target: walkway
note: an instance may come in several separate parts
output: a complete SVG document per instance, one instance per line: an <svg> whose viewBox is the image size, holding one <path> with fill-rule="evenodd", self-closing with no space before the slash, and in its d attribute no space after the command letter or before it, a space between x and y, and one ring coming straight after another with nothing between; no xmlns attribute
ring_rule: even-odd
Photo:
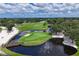
<svg viewBox="0 0 79 59"><path fill-rule="evenodd" d="M75 41L74 41L68 37L66 35L64 38L63 44L74 47L74 48L78 48L76 45Z"/></svg>
<svg viewBox="0 0 79 59"><path fill-rule="evenodd" d="M54 33L52 36L52 38L64 38L64 34L62 33Z"/></svg>
<svg viewBox="0 0 79 59"><path fill-rule="evenodd" d="M52 38L64 38L64 35L52 35Z"/></svg>

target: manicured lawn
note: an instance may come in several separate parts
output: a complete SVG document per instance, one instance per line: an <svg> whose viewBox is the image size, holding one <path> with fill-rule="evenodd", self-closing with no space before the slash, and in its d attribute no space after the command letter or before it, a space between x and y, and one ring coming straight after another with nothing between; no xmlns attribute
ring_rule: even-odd
<svg viewBox="0 0 79 59"><path fill-rule="evenodd" d="M11 56L24 56L24 55L14 52L6 48L1 48L1 50L5 52L7 54Z"/></svg>
<svg viewBox="0 0 79 59"><path fill-rule="evenodd" d="M48 25L47 22L37 22L33 23L24 23L16 27L21 31L32 30L42 30L47 29Z"/></svg>
<svg viewBox="0 0 79 59"><path fill-rule="evenodd" d="M29 35L27 34L21 37L18 42L23 45L26 46L32 46L39 45L44 43L51 38L51 35L47 34L49 33L41 32L33 32L28 34L31 34ZM27 35L28 35L28 36L27 37Z"/></svg>
<svg viewBox="0 0 79 59"><path fill-rule="evenodd" d="M75 41L78 48L77 47L77 52L73 55L75 56L79 56L79 40L78 39L76 40Z"/></svg>

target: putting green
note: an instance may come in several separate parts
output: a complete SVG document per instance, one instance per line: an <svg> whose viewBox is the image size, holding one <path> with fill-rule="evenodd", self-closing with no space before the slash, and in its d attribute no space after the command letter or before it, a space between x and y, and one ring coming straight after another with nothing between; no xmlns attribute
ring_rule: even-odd
<svg viewBox="0 0 79 59"><path fill-rule="evenodd" d="M51 38L51 35L47 34L49 33L41 32L31 32L33 33L29 33L29 35L27 34L21 37L18 42L19 43L25 46L32 46L39 45L44 43ZM28 35L28 36L27 37L27 35Z"/></svg>

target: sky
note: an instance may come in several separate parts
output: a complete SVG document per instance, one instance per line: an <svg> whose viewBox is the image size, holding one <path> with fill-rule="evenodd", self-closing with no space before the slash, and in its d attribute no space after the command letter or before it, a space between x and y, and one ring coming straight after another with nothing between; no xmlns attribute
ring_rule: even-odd
<svg viewBox="0 0 79 59"><path fill-rule="evenodd" d="M24 4L20 3L0 3L0 18L48 18L61 17L79 17L79 4L77 3L22 3Z"/></svg>

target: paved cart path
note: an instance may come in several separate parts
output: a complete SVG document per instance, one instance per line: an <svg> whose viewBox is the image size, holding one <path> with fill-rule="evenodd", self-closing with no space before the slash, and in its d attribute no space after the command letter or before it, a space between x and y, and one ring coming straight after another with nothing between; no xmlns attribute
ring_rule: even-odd
<svg viewBox="0 0 79 59"><path fill-rule="evenodd" d="M63 45L64 44L70 46L71 46L77 49L78 48L75 42L76 41L74 41L68 37L64 37Z"/></svg>

